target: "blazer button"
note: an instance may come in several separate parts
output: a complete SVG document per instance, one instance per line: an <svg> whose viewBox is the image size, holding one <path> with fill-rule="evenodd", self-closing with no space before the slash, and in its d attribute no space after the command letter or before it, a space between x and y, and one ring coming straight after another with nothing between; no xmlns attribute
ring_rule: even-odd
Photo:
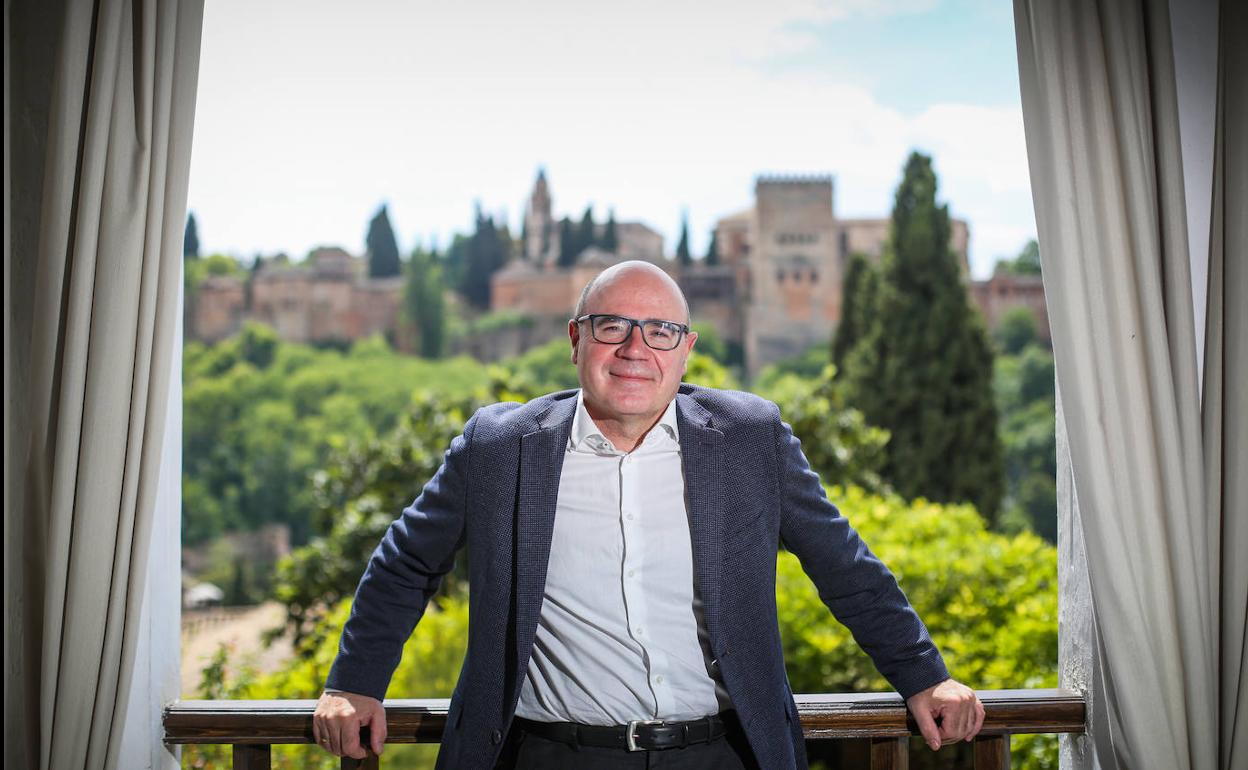
<svg viewBox="0 0 1248 770"><path fill-rule="evenodd" d="M495 729L491 735L491 740L494 745L497 745L501 743L503 738L501 730Z"/></svg>

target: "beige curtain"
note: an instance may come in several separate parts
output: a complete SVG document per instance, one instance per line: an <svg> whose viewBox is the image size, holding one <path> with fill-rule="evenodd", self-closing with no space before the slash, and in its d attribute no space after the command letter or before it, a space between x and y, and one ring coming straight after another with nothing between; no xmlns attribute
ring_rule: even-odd
<svg viewBox="0 0 1248 770"><path fill-rule="evenodd" d="M1219 740L1221 769L1248 768L1248 138L1248 5L1242 2L1221 3L1217 131L1215 143L1213 209L1209 279L1209 331L1206 337L1203 414L1205 437L1206 485L1212 524L1221 526L1221 615L1217 638L1219 642Z"/></svg>
<svg viewBox="0 0 1248 770"><path fill-rule="evenodd" d="M1184 190L1169 8L1165 0L1014 0L1026 138L1058 377L1091 589L1094 658L1092 738L1101 767L1228 768L1245 766L1244 609L1248 594L1242 554L1248 551L1245 503L1245 346L1244 285L1243 60L1239 52L1227 52L1219 112L1222 141L1211 252L1204 411L1199 388L1184 196L1210 196L1211 190ZM1232 55L1240 57L1238 75L1229 74Z"/></svg>
<svg viewBox="0 0 1248 770"><path fill-rule="evenodd" d="M170 377L176 316L203 0L71 1L50 3L16 2L11 21L40 25L54 51L48 72L24 80L48 88L31 99L7 103L13 125L46 119L46 130L24 137L47 151L9 175L14 215L29 211L33 257L6 233L6 256L12 248L15 273L25 263L35 283L9 288L30 297L9 307L16 334L30 333L30 340L10 366L23 374L8 396L8 406L23 409L19 435L6 435L6 475L19 474L20 499L6 498L5 526L24 551L20 566L6 565L6 625L19 623L21 644L10 645L6 630L6 688L27 697L22 709L6 693L6 733L23 744L5 749L7 759L25 758L18 766L50 769L134 767L135 759L119 757L121 724L134 657ZM19 26L10 36L19 42L27 29Z"/></svg>

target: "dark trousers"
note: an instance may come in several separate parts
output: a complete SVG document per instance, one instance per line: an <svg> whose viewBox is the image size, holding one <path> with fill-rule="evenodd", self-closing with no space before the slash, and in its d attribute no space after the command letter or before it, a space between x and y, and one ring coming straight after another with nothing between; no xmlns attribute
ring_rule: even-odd
<svg viewBox="0 0 1248 770"><path fill-rule="evenodd" d="M727 734L710 742L663 750L630 752L622 749L576 746L542 737L513 726L508 738L507 748L496 767L520 770L757 770L757 764L743 732L735 722L730 726Z"/></svg>

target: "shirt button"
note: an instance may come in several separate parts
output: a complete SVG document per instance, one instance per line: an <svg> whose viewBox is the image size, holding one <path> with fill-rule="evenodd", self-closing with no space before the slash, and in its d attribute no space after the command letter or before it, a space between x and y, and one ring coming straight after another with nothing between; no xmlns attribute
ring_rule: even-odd
<svg viewBox="0 0 1248 770"><path fill-rule="evenodd" d="M643 635L643 630L641 627L637 627L635 632L639 635Z"/></svg>
<svg viewBox="0 0 1248 770"><path fill-rule="evenodd" d="M661 684L662 684L664 680L663 675L662 677L661 675L656 677L656 683Z"/></svg>
<svg viewBox="0 0 1248 770"><path fill-rule="evenodd" d="M634 520L634 515L630 513L626 515L627 520Z"/></svg>
<svg viewBox="0 0 1248 770"><path fill-rule="evenodd" d="M633 570L629 570L627 574L627 576L631 578L635 576L635 571Z"/></svg>

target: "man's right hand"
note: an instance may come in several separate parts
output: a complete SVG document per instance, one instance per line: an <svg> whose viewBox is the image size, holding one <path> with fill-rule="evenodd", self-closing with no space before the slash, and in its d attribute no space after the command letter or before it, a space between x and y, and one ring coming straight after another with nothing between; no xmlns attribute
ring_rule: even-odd
<svg viewBox="0 0 1248 770"><path fill-rule="evenodd" d="M386 715L382 703L376 699L368 696L345 692L325 692L320 698L313 716L313 732L318 745L338 757L347 756L357 759L363 759L368 755L360 742L361 728L370 727L371 747L373 754L381 755L387 734Z"/></svg>

